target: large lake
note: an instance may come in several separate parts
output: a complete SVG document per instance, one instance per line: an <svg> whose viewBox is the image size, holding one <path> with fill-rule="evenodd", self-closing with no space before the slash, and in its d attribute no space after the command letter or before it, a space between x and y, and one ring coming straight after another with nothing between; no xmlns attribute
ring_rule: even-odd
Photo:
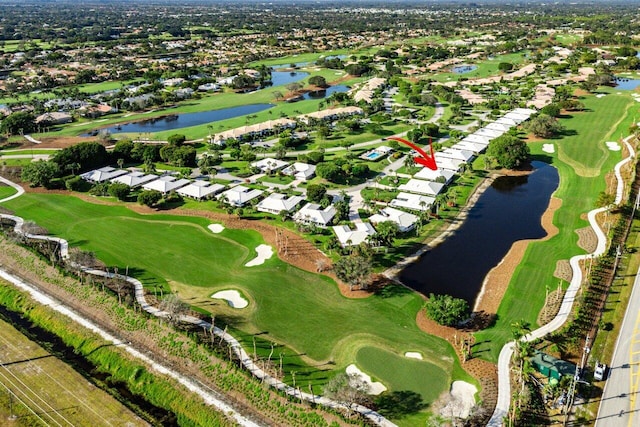
<svg viewBox="0 0 640 427"><path fill-rule="evenodd" d="M441 244L423 255L420 259L403 270L400 277L402 282L413 289L424 294L447 294L464 299L473 307L476 298L489 271L503 259L515 241L526 239L536 239L544 237L546 233L541 224L542 215L549 205L550 198L559 184L559 175L555 168L543 162L533 162L534 171L530 175L513 177L499 177L487 188L473 207L463 225Z"/></svg>

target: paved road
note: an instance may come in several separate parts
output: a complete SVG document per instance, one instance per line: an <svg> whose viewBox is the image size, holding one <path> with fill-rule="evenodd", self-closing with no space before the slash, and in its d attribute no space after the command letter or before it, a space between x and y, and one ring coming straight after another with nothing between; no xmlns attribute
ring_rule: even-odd
<svg viewBox="0 0 640 427"><path fill-rule="evenodd" d="M640 385L640 269L636 275L630 300L618 339L599 409L595 427L621 427L626 426L630 427L640 425L640 404L638 400L638 393Z"/></svg>

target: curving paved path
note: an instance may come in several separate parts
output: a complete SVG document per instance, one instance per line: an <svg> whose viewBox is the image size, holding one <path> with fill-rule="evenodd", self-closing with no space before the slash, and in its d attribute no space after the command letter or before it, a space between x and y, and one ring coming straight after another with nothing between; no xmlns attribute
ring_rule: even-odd
<svg viewBox="0 0 640 427"><path fill-rule="evenodd" d="M259 425L240 414L222 400L220 394L197 382L155 362L126 343L121 341L95 324L77 314L60 302L40 291L34 286L0 269L0 276L20 288L28 292L39 302L52 308L100 335L105 339L125 348L130 354L150 364L157 370L172 377L200 396L209 404L228 414L241 425L252 427ZM336 409L348 409L359 413L375 424L385 427L395 427L396 425L371 409L360 405L349 406L322 396L310 394L290 386L271 376L260 368L250 357L235 338L218 327L213 327L214 334L227 342L246 369L263 382L293 397ZM103 277L114 277L125 280L134 286L136 302L147 312L158 317L167 317L168 313L153 306L146 301L142 283L137 279L124 275L111 273L89 268L82 268L84 272ZM15 223L14 230L28 238L55 241L59 243L60 253L63 258L68 258L68 242L61 238L31 234L23 231L24 221L21 217L10 215L0 214L0 218L8 219ZM208 322L192 316L185 316L179 318L183 322L211 330L212 325ZM18 197L24 193L24 189L18 185L0 176L0 181L14 188L19 192L0 201L7 201Z"/></svg>
<svg viewBox="0 0 640 427"><path fill-rule="evenodd" d="M606 211L608 208L599 208L588 212L588 221L596 234L598 242L595 251L591 254L576 255L570 259L573 275L572 279L563 299L559 312L553 320L523 337L523 341L531 341L544 336L560 328L565 322L571 310L582 281L582 271L579 265L579 261L599 256L605 252L607 245L607 238L596 222L596 217L598 213ZM509 366L516 342L512 341L505 344L500 353L498 363L498 377L499 381L497 405L488 424L489 427L503 426L503 420L507 415L511 401L510 374ZM622 167L634 158L635 153L629 142L631 135L623 140L629 150L630 156L616 164L614 170L617 181L616 195L614 205L621 203L624 193L624 183L620 172Z"/></svg>

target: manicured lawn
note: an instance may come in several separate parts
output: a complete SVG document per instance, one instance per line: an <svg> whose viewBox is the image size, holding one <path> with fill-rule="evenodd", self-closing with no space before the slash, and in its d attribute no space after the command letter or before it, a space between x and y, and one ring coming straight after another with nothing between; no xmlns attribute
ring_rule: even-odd
<svg viewBox="0 0 640 427"><path fill-rule="evenodd" d="M560 185L554 196L562 199L562 207L555 212L553 223L559 228L559 233L549 240L531 243L511 280L509 287L498 310L498 319L495 326L476 334L478 355L495 362L503 344L511 338L511 324L521 320L528 321L535 329L537 316L544 303L545 288L556 289L559 280L553 276L557 261L585 252L577 246L578 237L574 230L587 226L587 221L583 218L589 210L595 208L595 201L599 193L605 189L604 175L621 159L620 152L607 151L604 144L606 140L617 140L626 133L633 119L627 108L633 105L627 96L608 95L602 98L586 97L583 101L589 110L560 121L566 128L566 137L529 144L535 157L557 167L560 175ZM552 154L545 153L541 150L543 144L554 144L556 152Z"/></svg>
<svg viewBox="0 0 640 427"><path fill-rule="evenodd" d="M252 339L257 333L258 352L266 356L270 349L264 338L278 343L274 358L280 353L285 354L285 370L298 372L296 379L305 385L308 381L320 387L333 373L360 359L358 352L363 347L383 349L391 354L401 355L408 350L421 352L425 358L420 367L442 373L430 384L433 389L445 389L453 378L469 379L461 370L451 347L444 341L421 332L416 326L415 317L423 302L419 296L403 287L389 288L385 294L363 299L349 299L342 297L334 283L326 277L305 272L274 258L259 266L248 268L243 265L255 256L255 247L263 241L255 231L226 229L220 234L213 234L205 227L211 222L202 218L161 215L141 216L124 207L91 204L69 196L28 194L4 205L18 214L48 229L51 233L69 239L71 245L92 251L109 266L117 266L121 272L128 268L130 274L140 278L151 291L168 284L186 301L215 314L217 324L225 323L244 341L247 351L252 352ZM372 364L370 373L375 377L394 382L388 386L400 391L414 386L394 377L391 372L407 372L416 363L403 357L391 358L396 366ZM224 303L210 298L215 291L232 288L240 290L250 301L249 308L234 311ZM433 396L425 392L424 399L429 403Z"/></svg>
<svg viewBox="0 0 640 427"><path fill-rule="evenodd" d="M12 187L3 184L1 185L0 186L0 200L10 196L16 193L16 190Z"/></svg>
<svg viewBox="0 0 640 427"><path fill-rule="evenodd" d="M435 80L442 82L450 80L457 80L461 78L471 79L478 78L483 78L500 74L499 73L498 66L501 62L508 62L514 64L514 71L521 67L518 65L523 62L525 52L521 52L511 54L499 55L493 58L477 62L470 61L469 63L477 66L477 69L467 73L459 74L448 72L444 72L429 76Z"/></svg>

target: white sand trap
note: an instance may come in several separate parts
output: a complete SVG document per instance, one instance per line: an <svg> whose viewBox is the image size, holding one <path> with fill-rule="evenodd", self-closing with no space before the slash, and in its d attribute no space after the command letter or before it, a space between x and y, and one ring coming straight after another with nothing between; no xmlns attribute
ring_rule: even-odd
<svg viewBox="0 0 640 427"><path fill-rule="evenodd" d="M406 352L404 355L405 357L410 358L416 359L423 360L422 354L418 352Z"/></svg>
<svg viewBox="0 0 640 427"><path fill-rule="evenodd" d="M451 386L449 403L441 410L441 415L450 417L452 416L465 419L469 416L471 410L475 404L475 395L478 389L473 385L463 381L454 381Z"/></svg>
<svg viewBox="0 0 640 427"><path fill-rule="evenodd" d="M368 394L373 395L378 395L387 390L387 389L382 383L378 382L372 382L371 377L361 371L355 364L350 364L346 369L346 373L349 375L359 375L360 379L369 385L369 389Z"/></svg>
<svg viewBox="0 0 640 427"><path fill-rule="evenodd" d="M621 149L621 147L619 143L614 141L607 141L606 144L607 148L612 151L620 151Z"/></svg>
<svg viewBox="0 0 640 427"><path fill-rule="evenodd" d="M242 297L240 293L236 290L225 290L223 291L219 291L212 295L212 298L225 300L229 305L233 308L241 309L247 307L248 301Z"/></svg>
<svg viewBox="0 0 640 427"><path fill-rule="evenodd" d="M554 153L555 151L554 145L552 144L543 144L542 151L548 153Z"/></svg>
<svg viewBox="0 0 640 427"><path fill-rule="evenodd" d="M216 234L220 233L224 230L224 226L223 226L220 224L210 224L208 227L209 230Z"/></svg>
<svg viewBox="0 0 640 427"><path fill-rule="evenodd" d="M255 248L258 255L253 259L245 264L246 267L250 267L260 265L264 263L268 259L272 257L273 253L273 249L270 245L262 244Z"/></svg>
<svg viewBox="0 0 640 427"><path fill-rule="evenodd" d="M606 96L606 94L598 94L597 93L596 98L601 98Z"/></svg>

